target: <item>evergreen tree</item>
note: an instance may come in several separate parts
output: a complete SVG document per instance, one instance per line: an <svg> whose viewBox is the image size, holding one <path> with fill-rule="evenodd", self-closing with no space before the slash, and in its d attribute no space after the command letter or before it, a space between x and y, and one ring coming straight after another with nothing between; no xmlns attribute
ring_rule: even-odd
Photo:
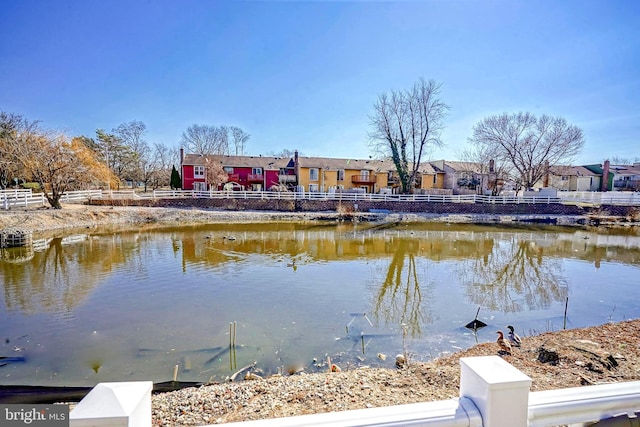
<svg viewBox="0 0 640 427"><path fill-rule="evenodd" d="M175 166L173 166L172 169L170 181L170 185L171 189L181 189L182 185L181 178Z"/></svg>

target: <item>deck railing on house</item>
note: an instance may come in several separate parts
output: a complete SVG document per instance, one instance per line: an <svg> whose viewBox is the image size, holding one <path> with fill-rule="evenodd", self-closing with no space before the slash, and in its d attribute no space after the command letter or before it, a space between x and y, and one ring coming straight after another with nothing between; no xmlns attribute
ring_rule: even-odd
<svg viewBox="0 0 640 427"><path fill-rule="evenodd" d="M535 427L569 425L573 427L589 425L618 416L635 418L640 409L640 381L581 387L530 393L531 379L498 356L460 358L460 391L459 398L440 401L336 412L226 424L230 427L357 426L406 426L411 425L449 427ZM152 383L144 382L98 384L70 413L70 426L101 425L151 427L151 395Z"/></svg>

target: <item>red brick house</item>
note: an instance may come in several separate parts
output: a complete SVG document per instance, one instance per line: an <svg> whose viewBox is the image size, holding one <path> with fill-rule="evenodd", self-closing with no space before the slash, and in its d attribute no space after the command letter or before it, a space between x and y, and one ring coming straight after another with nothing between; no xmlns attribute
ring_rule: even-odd
<svg viewBox="0 0 640 427"><path fill-rule="evenodd" d="M208 191L210 184L207 180L207 168L216 163L221 166L228 176L227 181L230 185L223 188L259 191L268 190L275 186L284 185L291 189L297 184L293 159L278 157L250 156L233 156L185 154L181 153L181 164L182 190ZM223 189L222 185L215 189Z"/></svg>

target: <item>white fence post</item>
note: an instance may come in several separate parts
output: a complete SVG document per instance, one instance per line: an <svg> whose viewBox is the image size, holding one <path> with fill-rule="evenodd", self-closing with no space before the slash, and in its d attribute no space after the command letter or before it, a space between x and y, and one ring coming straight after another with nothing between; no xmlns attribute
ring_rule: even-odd
<svg viewBox="0 0 640 427"><path fill-rule="evenodd" d="M531 379L516 368L497 356L486 356L482 357L460 358L461 369L460 390L460 397L465 397L471 399L477 407L481 414L484 427L526 427L528 422L528 397L531 384Z"/></svg>
<svg viewBox="0 0 640 427"><path fill-rule="evenodd" d="M124 382L100 383L90 391L70 413L70 427L84 427L100 425L118 427L151 427L152 420L151 403L151 393L153 386L152 381L140 381L138 382Z"/></svg>

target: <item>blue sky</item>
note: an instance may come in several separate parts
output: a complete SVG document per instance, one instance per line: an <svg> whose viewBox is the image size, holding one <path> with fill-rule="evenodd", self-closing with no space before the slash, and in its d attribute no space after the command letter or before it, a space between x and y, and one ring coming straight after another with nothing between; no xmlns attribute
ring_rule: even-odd
<svg viewBox="0 0 640 427"><path fill-rule="evenodd" d="M474 123L491 114L524 111L563 117L584 130L586 143L577 164L598 163L609 157L639 158L640 150L640 1L625 1L517 1L230 1L4 0L0 17L0 110L22 114L32 120L41 120L44 126L93 137L97 128L111 129L126 121L141 120L148 126L148 141L178 146L181 133L192 124L235 125L252 134L245 152L254 155L294 148L313 156L365 158L372 154L368 144L369 117L379 93L407 89L421 77L442 83L442 99L451 106L443 137L446 147L435 151L431 157L452 160L466 147Z"/></svg>

